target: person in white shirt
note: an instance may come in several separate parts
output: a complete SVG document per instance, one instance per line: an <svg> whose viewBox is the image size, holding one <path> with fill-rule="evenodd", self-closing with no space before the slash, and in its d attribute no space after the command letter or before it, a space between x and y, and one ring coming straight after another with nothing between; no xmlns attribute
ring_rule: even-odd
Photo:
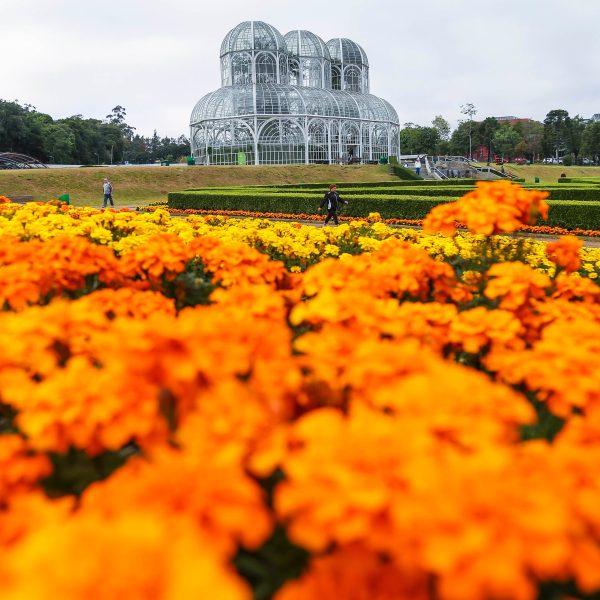
<svg viewBox="0 0 600 600"><path fill-rule="evenodd" d="M104 178L103 185L103 209L107 207L107 202L110 201L111 206L114 206L112 195L113 187L111 183L108 178Z"/></svg>
<svg viewBox="0 0 600 600"><path fill-rule="evenodd" d="M421 162L419 157L418 156L415 162L415 167L416 175L420 175L421 166Z"/></svg>

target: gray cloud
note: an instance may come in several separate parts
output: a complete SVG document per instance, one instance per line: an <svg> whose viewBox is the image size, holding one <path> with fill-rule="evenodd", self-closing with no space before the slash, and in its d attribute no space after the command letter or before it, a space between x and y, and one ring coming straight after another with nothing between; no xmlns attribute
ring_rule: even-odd
<svg viewBox="0 0 600 600"><path fill-rule="evenodd" d="M439 113L456 125L460 105L472 101L479 110L478 117L510 114L541 119L553 108L566 108L572 114L587 116L600 111L600 37L597 32L600 15L600 3L584 0L504 0L500 3L480 3L464 0L429 0L423 3L391 0L369 3L362 1L306 0L302 2L230 0L226 2L181 0L170 2L151 0L22 0L18 3L0 0L0 36L4 49L14 49L11 59L0 64L0 98L27 102L57 118L77 114L102 119L116 103L127 107L128 121L144 134L178 135L187 132L188 117L197 99L220 86L218 54L222 38L238 22L254 19L267 21L283 33L295 28L308 29L325 38L348 37L363 45L370 59L372 92L389 100L398 110L401 120L427 124Z"/></svg>

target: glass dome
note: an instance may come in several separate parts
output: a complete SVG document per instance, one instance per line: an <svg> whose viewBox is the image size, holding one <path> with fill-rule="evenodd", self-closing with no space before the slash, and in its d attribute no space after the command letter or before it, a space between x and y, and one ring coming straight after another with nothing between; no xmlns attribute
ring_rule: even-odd
<svg viewBox="0 0 600 600"><path fill-rule="evenodd" d="M323 40L318 36L310 31L302 30L294 30L285 34L284 38L287 45L288 51L291 55L299 57L316 58L331 60L329 49Z"/></svg>
<svg viewBox="0 0 600 600"><path fill-rule="evenodd" d="M290 84L306 87L319 88L331 88L331 60L327 46L321 38L311 32L302 30L293 30L284 36L289 52L288 71Z"/></svg>
<svg viewBox="0 0 600 600"><path fill-rule="evenodd" d="M361 46L351 40L344 38L335 38L327 42L332 62L331 72L332 82L332 88L334 89L367 94L369 91L369 69L368 60L365 52Z"/></svg>
<svg viewBox="0 0 600 600"><path fill-rule="evenodd" d="M350 39L342 38L335 38L328 41L327 44L330 54L332 60L347 65L351 64L369 66L367 56L363 48L358 44Z"/></svg>
<svg viewBox="0 0 600 600"><path fill-rule="evenodd" d="M288 65L288 51L286 43L283 37L275 28L268 24L260 21L246 21L233 28L225 37L221 46L221 81L223 86L242 85L250 83L269 83L285 84L289 82Z"/></svg>
<svg viewBox="0 0 600 600"><path fill-rule="evenodd" d="M260 50L268 50L278 52L287 52L287 47L284 39L280 32L272 26L262 21L246 21L241 23L228 32L223 41L221 47L220 55L221 57L228 53L233 52Z"/></svg>
<svg viewBox="0 0 600 600"><path fill-rule="evenodd" d="M398 123L397 113L387 101L370 94L358 94L340 91L276 84L263 84L256 87L256 105L254 98L254 90L252 85L225 87L208 94L201 99L193 109L190 121L192 125L205 121L249 115L276 115L317 116Z"/></svg>

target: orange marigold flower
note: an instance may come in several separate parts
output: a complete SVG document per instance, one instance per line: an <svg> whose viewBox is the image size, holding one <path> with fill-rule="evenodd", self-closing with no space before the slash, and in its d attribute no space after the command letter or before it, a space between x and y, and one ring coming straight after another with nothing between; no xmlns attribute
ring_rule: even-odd
<svg viewBox="0 0 600 600"><path fill-rule="evenodd" d="M593 281L585 277L581 277L577 274L560 273L555 281L555 291L552 297L567 300L581 300L587 303L600 303L600 287Z"/></svg>
<svg viewBox="0 0 600 600"><path fill-rule="evenodd" d="M430 210L423 221L423 231L428 234L441 233L448 237L455 237L457 230L457 224L460 219L460 212L456 202L450 203L443 203Z"/></svg>
<svg viewBox="0 0 600 600"><path fill-rule="evenodd" d="M600 390L598 386L597 375L600 370L600 323L576 317L571 319L559 319L549 325L542 331L540 339L529 349L519 352L492 354L486 364L504 380L513 384L523 383L531 390L537 393L539 399L545 401L552 412L563 417L569 416L574 409L586 413L600 411Z"/></svg>
<svg viewBox="0 0 600 600"><path fill-rule="evenodd" d="M426 573L403 568L393 563L384 555L373 552L360 545L356 544L339 548L331 554L314 558L308 570L297 580L290 581L274 596L274 600L336 600L340 599L349 600L427 600L430 598Z"/></svg>
<svg viewBox="0 0 600 600"><path fill-rule="evenodd" d="M522 226L535 224L538 217L547 218L548 206L544 199L548 196L547 192L531 190L526 190L520 186L507 181L477 182L477 189L468 193L454 203L440 205L433 208L424 220L423 225L425 233L441 232L452 237L456 232L456 222L463 223L471 233L489 235L518 230Z"/></svg>
<svg viewBox="0 0 600 600"><path fill-rule="evenodd" d="M523 327L521 323L512 312L504 310L488 310L484 307L478 307L473 309L458 313L457 317L451 322L449 336L450 341L460 346L466 352L476 354L488 346L497 346L509 348L517 348L522 347L524 343L521 337L523 333Z"/></svg>
<svg viewBox="0 0 600 600"><path fill-rule="evenodd" d="M185 520L161 519L154 515L137 511L109 520L95 513L81 512L67 522L51 523L33 532L3 557L3 568L5 579L2 583L2 595L4 600L60 598L66 600L112 600L119 598L169 600L188 600L192 598L217 597L221 600L251 600L251 594L247 585L222 559L211 547L210 541L202 539Z"/></svg>
<svg viewBox="0 0 600 600"><path fill-rule="evenodd" d="M493 265L487 272L488 282L484 292L487 298L500 300L500 308L508 310L515 310L521 307L533 299L543 298L551 285L549 277L545 274L535 270L522 262L504 262Z"/></svg>
<svg viewBox="0 0 600 600"><path fill-rule="evenodd" d="M154 514L157 521L167 520L174 515L185 515L204 539L209 540L214 551L229 557L234 556L239 544L249 548L258 548L270 534L273 526L267 510L263 490L244 472L241 447L225 442L219 446L201 437L205 432L197 428L195 437L183 451L157 447L148 458L133 458L106 481L94 484L83 496L83 509L96 511L110 518L120 515L135 514L140 507Z"/></svg>
<svg viewBox="0 0 600 600"><path fill-rule="evenodd" d="M50 461L46 456L33 454L27 442L18 434L2 434L0 438L0 505L10 499L12 495L31 490L37 486L40 479L49 475L52 471L52 466Z"/></svg>
<svg viewBox="0 0 600 600"><path fill-rule="evenodd" d="M551 261L568 273L571 273L579 270L581 266L581 261L580 250L584 244L577 236L570 235L560 237L559 241L546 243L546 254Z"/></svg>

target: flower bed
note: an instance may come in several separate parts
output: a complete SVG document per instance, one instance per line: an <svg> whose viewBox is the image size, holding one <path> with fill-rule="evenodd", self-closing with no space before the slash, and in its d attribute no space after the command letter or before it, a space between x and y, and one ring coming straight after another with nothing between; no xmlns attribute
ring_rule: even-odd
<svg viewBox="0 0 600 600"><path fill-rule="evenodd" d="M0 531L2 597L10 599L182 599L197 598L303 600L311 598L461 600L591 597L600 591L600 481L600 395L596 378L600 368L600 250L584 249L573 235L550 244L501 235L532 223L548 209L543 196L508 184L490 184L430 213L422 231L392 228L372 217L327 229L265 220L192 215L176 220L163 210L141 213L75 209L58 204L0 205ZM456 220L468 225L470 233L456 232Z"/></svg>

